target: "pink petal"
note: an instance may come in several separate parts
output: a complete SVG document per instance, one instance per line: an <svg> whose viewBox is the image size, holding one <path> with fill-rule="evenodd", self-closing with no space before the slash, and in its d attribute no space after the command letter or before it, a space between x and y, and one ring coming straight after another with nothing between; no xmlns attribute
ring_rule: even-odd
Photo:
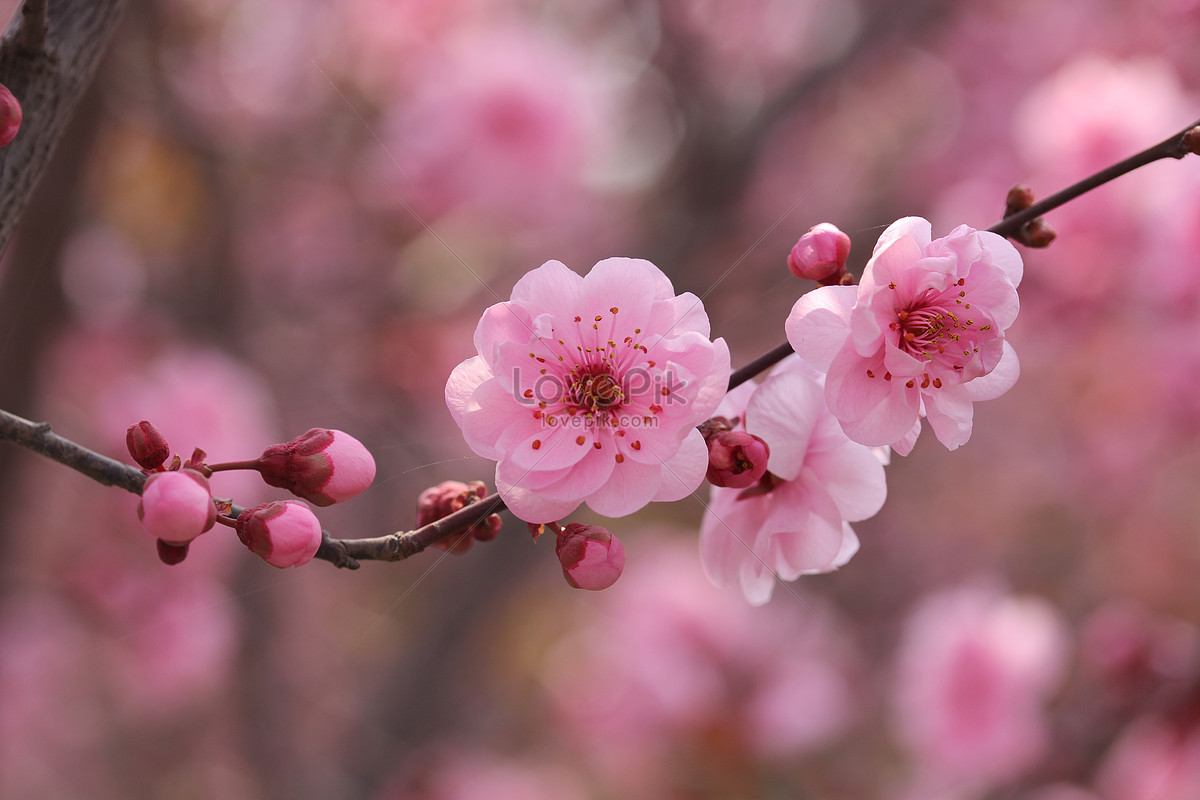
<svg viewBox="0 0 1200 800"><path fill-rule="evenodd" d="M972 429L973 405L971 398L962 386L948 386L940 391L927 395L925 399L926 416L938 440L949 450L954 450L969 440Z"/></svg>
<svg viewBox="0 0 1200 800"><path fill-rule="evenodd" d="M538 268L527 273L514 285L511 297L512 302L527 309L540 311L551 310L562 315L575 315L583 278L557 260L549 260Z"/></svg>
<svg viewBox="0 0 1200 800"><path fill-rule="evenodd" d="M499 445L502 436L515 426L523 433L528 433L540 424L532 416L532 412L517 405L510 395L494 377L478 386L464 406L459 423L468 446L480 456L496 460L506 455Z"/></svg>
<svg viewBox="0 0 1200 800"><path fill-rule="evenodd" d="M1019 252L1009 240L997 234L987 231L977 231L980 242L990 262L994 264L1006 274L1014 287L1018 287L1023 277L1023 261Z"/></svg>
<svg viewBox="0 0 1200 800"><path fill-rule="evenodd" d="M800 297L794 305L785 323L785 330L789 342L800 357L822 370L827 370L834 357L845 343L850 331L850 311L858 298L858 288L854 286L832 286L818 288Z"/></svg>
<svg viewBox="0 0 1200 800"><path fill-rule="evenodd" d="M498 465L496 476L496 486L506 505L518 519L533 523L543 523L561 520L573 512L579 506L579 500L554 500L544 497L540 492L523 487L520 482L510 483L505 480Z"/></svg>
<svg viewBox="0 0 1200 800"><path fill-rule="evenodd" d="M901 438L891 443L890 447L898 454L902 456L907 456L911 451L920 434L922 424L919 417L914 423L911 429Z"/></svg>
<svg viewBox="0 0 1200 800"><path fill-rule="evenodd" d="M843 522L831 497L814 481L801 480L785 483L776 488L774 503L762 529L763 535L769 536L769 562L781 579L793 580L801 575L827 571L833 568L833 563L841 549L843 534Z"/></svg>
<svg viewBox="0 0 1200 800"><path fill-rule="evenodd" d="M750 547L766 516L768 504L761 499L738 501L740 490L712 487L709 504L701 524L700 535L700 553L703 570L710 581L718 586L731 586L737 582L742 563L748 558L753 558Z"/></svg>
<svg viewBox="0 0 1200 800"><path fill-rule="evenodd" d="M841 518L848 521L857 521L869 518L878 512L886 499L886 480L883 466L873 452L868 448L845 439L842 445L829 450L811 452L800 479L819 481L836 505Z"/></svg>
<svg viewBox="0 0 1200 800"><path fill-rule="evenodd" d="M445 389L445 401L456 423L461 426L463 415L469 399L479 386L494 376L482 357L476 356L467 359L455 367L448 380Z"/></svg>
<svg viewBox="0 0 1200 800"><path fill-rule="evenodd" d="M661 465L641 464L627 460L615 466L607 484L599 490L586 498L587 505L595 512L610 517L621 517L637 511L653 499L661 484L663 471Z"/></svg>
<svg viewBox="0 0 1200 800"><path fill-rule="evenodd" d="M990 400L1000 396L1007 392L1016 382L1020 373L1020 363L1015 351L1008 342L1004 340L1002 356L994 368L986 375L981 376L962 385L968 396L974 401Z"/></svg>
<svg viewBox="0 0 1200 800"><path fill-rule="evenodd" d="M491 365L495 364L495 350L498 345L505 342L529 342L533 337L533 329L529 314L525 309L511 303L497 303L486 309L477 326L474 335L474 342L477 352ZM538 353L544 357L549 353Z"/></svg>
<svg viewBox="0 0 1200 800"><path fill-rule="evenodd" d="M585 497L597 491L607 482L616 465L612 452L604 452L590 447L589 453L582 459L571 467L561 479L537 490L549 500L562 500Z"/></svg>
<svg viewBox="0 0 1200 800"><path fill-rule="evenodd" d="M762 438L770 449L769 470L784 480L792 480L798 475L808 452L811 433L821 414L827 414L823 387L800 372L781 372L768 377L754 394L747 406L745 424L747 432Z"/></svg>
<svg viewBox="0 0 1200 800"><path fill-rule="evenodd" d="M932 230L930 222L920 217L911 216L899 219L892 223L880 236L873 250L873 256L898 239L905 237L911 237L922 250L932 242Z"/></svg>
<svg viewBox="0 0 1200 800"><path fill-rule="evenodd" d="M685 438L678 450L673 456L662 464L662 484L652 499L656 502L670 502L682 499L695 491L703 482L708 464L708 451L702 435L694 427Z"/></svg>
<svg viewBox="0 0 1200 800"><path fill-rule="evenodd" d="M551 426L539 424L543 421L535 421L536 427L523 431L528 434L507 451L507 457L516 467L539 471L561 469L574 466L593 451L591 429L577 428L560 425Z"/></svg>

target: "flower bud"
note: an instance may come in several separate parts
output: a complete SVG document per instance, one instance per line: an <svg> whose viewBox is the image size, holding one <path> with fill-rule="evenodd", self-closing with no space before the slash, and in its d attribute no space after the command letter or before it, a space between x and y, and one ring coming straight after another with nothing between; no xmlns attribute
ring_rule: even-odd
<svg viewBox="0 0 1200 800"><path fill-rule="evenodd" d="M14 139L18 132L23 119L23 113L19 101L6 86L0 85L0 146L6 145Z"/></svg>
<svg viewBox="0 0 1200 800"><path fill-rule="evenodd" d="M126 440L128 449L132 457L143 469L154 470L162 466L170 455L170 447L162 433L150 422L144 420L128 428Z"/></svg>
<svg viewBox="0 0 1200 800"><path fill-rule="evenodd" d="M486 485L477 480L467 484L456 481L446 481L423 491L418 500L417 527L423 527L486 497L488 493ZM496 514L492 514L471 528L468 535L453 535L434 543L434 546L457 553L465 552L474 541L490 541L496 537L501 526L501 518Z"/></svg>
<svg viewBox="0 0 1200 800"><path fill-rule="evenodd" d="M845 273L846 262L851 248L850 238L836 227L828 223L822 223L813 227L799 239L791 251L787 261L790 271L797 277L821 282L827 284L837 284Z"/></svg>
<svg viewBox="0 0 1200 800"><path fill-rule="evenodd" d="M555 552L562 566L565 579L572 587L589 590L600 590L609 587L621 576L625 563L625 553L618 539L602 527L571 523L558 532Z"/></svg>
<svg viewBox="0 0 1200 800"><path fill-rule="evenodd" d="M326 506L349 499L370 487L376 473L376 465L372 456L358 440L341 431L319 428L314 428L290 441L268 447L259 458L256 465L264 480L269 485L285 489L317 506Z"/></svg>
<svg viewBox="0 0 1200 800"><path fill-rule="evenodd" d="M216 519L216 511L207 480L199 473L189 469L155 473L146 480L138 507L138 515L146 531L156 538L173 545L186 544L213 526Z"/></svg>
<svg viewBox="0 0 1200 800"><path fill-rule="evenodd" d="M282 568L303 565L312 559L321 545L322 537L321 525L310 509L298 501L289 500L272 502L246 509L238 516L235 526L238 537L249 549L272 565Z"/></svg>
<svg viewBox="0 0 1200 800"><path fill-rule="evenodd" d="M173 565L180 563L184 560L190 547L190 543L177 544L173 544L160 539L156 539L156 545L157 555L164 564Z"/></svg>
<svg viewBox="0 0 1200 800"><path fill-rule="evenodd" d="M770 449L762 438L741 431L719 431L707 439L709 454L709 464L706 477L713 485L730 488L745 488L755 485L767 470Z"/></svg>

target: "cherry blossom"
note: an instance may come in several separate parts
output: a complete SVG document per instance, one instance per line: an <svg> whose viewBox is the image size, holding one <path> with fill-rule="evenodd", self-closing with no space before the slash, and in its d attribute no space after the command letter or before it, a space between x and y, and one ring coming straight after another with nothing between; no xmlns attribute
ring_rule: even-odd
<svg viewBox="0 0 1200 800"><path fill-rule="evenodd" d="M717 412L728 417L741 417L747 431L761 437L771 449L767 472L756 487L742 490L714 486L700 533L701 558L706 573L716 585L739 585L747 600L756 606L768 602L776 579L793 580L803 574L827 572L844 565L858 549L858 539L848 522L866 519L879 511L887 494L883 466L876 452L847 438L825 404L820 375L798 358L789 358L758 388L746 383L731 392Z"/></svg>
<svg viewBox="0 0 1200 800"><path fill-rule="evenodd" d="M859 285L822 287L799 298L785 324L790 343L802 357L828 374L825 390L828 405L850 438L866 445L890 445L903 455L910 451L920 431L920 417L927 417L939 441L953 451L971 436L973 401L996 398L1013 386L1019 373L1019 361L1004 335L1020 309L1016 290L1024 269L1017 250L1001 236L962 225L943 238L932 240L930 222L915 216L894 222L879 239Z"/></svg>
<svg viewBox="0 0 1200 800"><path fill-rule="evenodd" d="M1062 620L1051 606L1038 598L1009 596L989 586L969 586L928 595L910 616L900 648L895 699L898 732L924 773L917 780L928 790L920 796L934 796L934 788L967 783L979 787L1018 776L1047 750L1049 733L1042 705L1061 680L1066 654L1066 634Z"/></svg>
<svg viewBox="0 0 1200 800"><path fill-rule="evenodd" d="M547 262L517 282L510 301L494 305L485 312L474 335L478 354L456 366L446 386L446 401L469 446L478 454L497 461L496 487L509 509L526 522L541 523L561 519L585 501L594 511L614 518L632 513L651 501L680 500L700 485L708 465L707 448L697 426L711 415L725 392L729 377L729 352L724 340L709 341L709 323L700 300L689 293L676 296L668 278L655 265L641 259L611 258L600 262L583 278L556 260Z"/></svg>

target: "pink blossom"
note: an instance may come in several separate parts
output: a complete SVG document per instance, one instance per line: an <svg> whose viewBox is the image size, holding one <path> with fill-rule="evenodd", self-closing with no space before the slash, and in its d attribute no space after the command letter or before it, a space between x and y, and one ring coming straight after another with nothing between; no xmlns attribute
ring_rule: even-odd
<svg viewBox="0 0 1200 800"><path fill-rule="evenodd" d="M761 609L730 602L727 594L708 583L695 568L692 538L655 530L652 544L626 571L619 590L586 597L588 615L572 614L578 628L554 648L544 671L561 720L592 760L617 769L610 774L630 787L612 796L675 797L676 793L652 784L662 778L662 766L687 743L712 744L724 757L733 752L792 761L800 754L827 744L847 727L855 706L853 657L844 630L818 598L785 596Z"/></svg>
<svg viewBox="0 0 1200 800"><path fill-rule="evenodd" d="M174 545L184 545L211 528L215 524L216 510L207 481L200 473L190 468L153 474L146 481L138 507L138 515L146 531L157 538Z"/></svg>
<svg viewBox="0 0 1200 800"><path fill-rule="evenodd" d="M731 488L747 488L757 483L766 472L769 458L769 447L761 438L742 431L721 430L706 437L709 454L709 463L706 477L712 485Z"/></svg>
<svg viewBox="0 0 1200 800"><path fill-rule="evenodd" d="M555 552L562 566L564 577L572 587L595 591L611 587L620 577L625 565L625 552L619 540L603 527L570 523L557 533Z"/></svg>
<svg viewBox="0 0 1200 800"><path fill-rule="evenodd" d="M819 375L803 361L792 357L758 387L746 383L731 392L717 412L726 417L743 417L746 430L759 436L770 446L769 471L757 486L745 490L714 487L700 533L701 557L705 572L717 586L739 585L748 601L758 606L769 600L776 577L791 581L804 574L832 571L846 563L858 549L858 540L848 522L865 519L878 512L887 494L883 466L875 451L849 440L827 408Z"/></svg>
<svg viewBox="0 0 1200 800"><path fill-rule="evenodd" d="M1200 795L1200 729L1177 726L1161 720L1147 718L1135 722L1122 734L1105 759L1098 774L1097 783L1104 796L1124 800L1191 800Z"/></svg>
<svg viewBox="0 0 1200 800"><path fill-rule="evenodd" d="M1014 247L1000 236L961 225L945 237L932 241L930 222L911 216L895 222L881 235L859 285L821 287L799 298L785 324L790 343L802 357L828 374L825 389L827 402L849 437L866 445L888 445L907 455L920 432L920 417L927 417L939 441L952 450L967 442L972 429L972 402L1000 396L1015 383L1019 370L1017 358L1004 336L1020 308L1016 290L1022 276L1023 262Z"/></svg>
<svg viewBox="0 0 1200 800"><path fill-rule="evenodd" d="M1050 739L1042 705L1061 679L1066 651L1065 628L1055 609L1039 599L1009 597L989 588L968 587L927 596L908 619L899 653L895 705L898 734L917 759L928 785L967 783L984 787L1020 775L1046 751Z"/></svg>
<svg viewBox="0 0 1200 800"><path fill-rule="evenodd" d="M793 275L800 278L834 284L845 274L847 261L851 247L851 239L835 226L829 223L820 223L801 236L792 249L786 262Z"/></svg>
<svg viewBox="0 0 1200 800"><path fill-rule="evenodd" d="M302 565L308 563L319 549L322 539L321 525L315 516L303 503L288 500L272 502L244 510L237 518L236 527L238 537L249 549L274 566L282 568Z"/></svg>
<svg viewBox="0 0 1200 800"><path fill-rule="evenodd" d="M272 486L283 488L319 506L327 506L352 498L370 486L376 474L376 463L368 450L355 438L341 431L321 428L313 428L290 441L267 447L257 461L257 467L265 482Z"/></svg>
<svg viewBox="0 0 1200 800"><path fill-rule="evenodd" d="M668 278L652 264L641 259L611 258L600 262L584 278L554 260L525 275L513 289L511 301L490 306L476 328L475 344L479 354L455 367L446 386L446 401L469 446L478 454L497 461L496 487L509 509L524 521L538 523L560 520L585 501L596 513L623 517L654 501L674 501L686 496L701 483L708 465L707 448L696 426L709 417L727 390L730 354L723 340L709 341L709 322L699 299L689 293L676 296Z"/></svg>

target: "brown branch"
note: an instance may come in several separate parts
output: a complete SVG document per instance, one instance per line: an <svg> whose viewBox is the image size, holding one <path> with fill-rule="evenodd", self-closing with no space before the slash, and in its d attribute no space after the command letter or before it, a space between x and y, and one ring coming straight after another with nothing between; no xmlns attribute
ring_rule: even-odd
<svg viewBox="0 0 1200 800"><path fill-rule="evenodd" d="M506 509L503 501L497 494L462 508L456 512L421 528L374 538L339 540L322 531L323 542L315 557L343 568L358 569L360 560L397 561L403 560L456 533L467 533L489 515ZM120 488L140 496L147 477L137 468L102 455L53 432L49 423L36 423L0 409L0 440L11 442L71 468L101 484ZM245 509L234 504L228 518L235 519Z"/></svg>
<svg viewBox="0 0 1200 800"><path fill-rule="evenodd" d="M77 102L90 82L127 0L56 0L51 5L44 0L26 0L0 40L0 83L8 87L21 103L24 115L21 129L14 140L0 151L0 254L6 249L32 193L62 134Z"/></svg>
<svg viewBox="0 0 1200 800"><path fill-rule="evenodd" d="M1015 238L1023 227L1050 211L1118 177L1148 164L1167 158L1180 159L1192 151L1188 143L1197 135L1192 132L1200 126L1200 120L1159 143L1096 173L1004 219L986 230L1010 238Z"/></svg>

